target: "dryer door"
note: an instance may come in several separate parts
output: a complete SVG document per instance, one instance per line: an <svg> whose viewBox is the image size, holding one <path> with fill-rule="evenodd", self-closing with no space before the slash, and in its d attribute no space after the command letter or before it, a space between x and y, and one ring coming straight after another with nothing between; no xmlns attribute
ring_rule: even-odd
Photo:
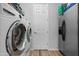
<svg viewBox="0 0 79 59"><path fill-rule="evenodd" d="M65 41L66 32L66 28L65 19L62 23L62 25L63 26L59 27L59 34L62 35L62 40Z"/></svg>
<svg viewBox="0 0 79 59"><path fill-rule="evenodd" d="M60 51L64 54L65 49L65 45L66 33L66 27L65 20L63 20L61 26L59 28L59 39L58 46Z"/></svg>
<svg viewBox="0 0 79 59"><path fill-rule="evenodd" d="M62 40L65 41L66 33L66 28L65 19L62 24Z"/></svg>
<svg viewBox="0 0 79 59"><path fill-rule="evenodd" d="M10 27L7 33L6 38L6 49L10 56L11 55L18 55L22 54L25 49L25 47L27 42L27 38L26 27L22 24L18 22L20 21L15 21Z"/></svg>

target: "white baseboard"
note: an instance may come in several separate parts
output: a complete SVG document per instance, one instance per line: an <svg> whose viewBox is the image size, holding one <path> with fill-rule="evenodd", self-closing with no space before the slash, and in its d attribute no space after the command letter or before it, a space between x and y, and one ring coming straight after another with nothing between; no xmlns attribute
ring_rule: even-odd
<svg viewBox="0 0 79 59"><path fill-rule="evenodd" d="M52 49L47 49L50 50L60 50L56 48Z"/></svg>
<svg viewBox="0 0 79 59"><path fill-rule="evenodd" d="M49 51L54 50L60 50L56 48L53 49L42 49L45 50L51 50ZM41 49L29 49L32 50L43 50Z"/></svg>

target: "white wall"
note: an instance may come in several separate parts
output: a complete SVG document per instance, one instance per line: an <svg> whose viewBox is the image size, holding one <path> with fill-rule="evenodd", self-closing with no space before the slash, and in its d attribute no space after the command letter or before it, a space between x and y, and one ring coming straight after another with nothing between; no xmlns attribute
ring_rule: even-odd
<svg viewBox="0 0 79 59"><path fill-rule="evenodd" d="M33 4L33 14L32 27L32 49L48 49L49 37L49 35L48 30L49 32L48 25L48 4L42 4L38 3L40 4Z"/></svg>
<svg viewBox="0 0 79 59"><path fill-rule="evenodd" d="M35 17L35 11L33 10L34 8L33 4L29 3L31 4L27 3L29 4L25 3L27 4L21 4L22 7L25 13L25 17L33 22L31 23L32 27L32 32L33 30L32 35L32 49L34 49L41 48L39 49L44 48L47 46L48 48L49 50L54 49L58 49L58 23L57 14L57 10L58 4L55 4L51 3L53 4L48 4L47 8L49 9L45 10L44 10L42 6L42 9L47 12L42 13L40 17L39 14L37 17L37 13ZM35 34L36 35L37 35L38 31L39 32L41 31L42 33L39 33L40 35L39 37L39 35L37 36L34 36L34 32ZM45 29L47 28L42 25L46 25L50 27L47 27L48 30ZM46 19L43 21L46 21L46 23L41 20ZM43 30L44 32L44 36L41 36L43 34L43 33ZM45 33L49 35L47 36L45 36ZM40 11L41 10L38 10L38 15ZM46 41L45 40L44 42L45 38L47 38ZM47 16L44 15L47 14ZM45 43L46 45L46 46L44 45ZM37 22L39 23L36 23Z"/></svg>
<svg viewBox="0 0 79 59"><path fill-rule="evenodd" d="M32 11L33 7L32 9L32 3L20 3L20 5L22 8L24 12L25 16L26 19L31 21L33 16L32 13L33 15Z"/></svg>
<svg viewBox="0 0 79 59"><path fill-rule="evenodd" d="M58 49L58 18L57 18L57 9L59 4L48 4L47 9L48 11L47 11L47 16L45 15L45 16L43 16L44 18L42 19L42 15L39 17L34 15L35 12L34 12L33 15L34 18L33 18L33 20L32 20L32 25L34 25L35 24L36 26L32 26L34 30L35 31L36 30L36 33L38 31L38 32L41 32L41 31L48 31L48 33L46 33L45 32L40 34L40 35L38 35L38 33L36 35L38 35L38 37L37 36L33 36L33 41L32 42L33 42L33 44L32 47L33 49L41 49L41 48L45 48L46 45L50 51L51 49ZM47 28L48 30L44 30L42 29L42 26L46 29L46 27L45 27L47 25L49 26ZM43 37L42 38L39 36L45 33L46 35L48 35L48 36L45 36L43 35ZM44 6L42 7L43 10L46 11L46 10L43 9L44 8ZM42 23L44 23L45 25L44 27ZM48 44L44 45L45 42ZM37 27L38 24L41 25ZM34 23L38 21L38 23ZM47 24L45 24L45 22L47 22ZM45 13L42 13L42 14L45 14ZM48 38L45 40L45 38ZM38 9L41 8L39 7ZM41 23L39 21L41 21ZM36 14L36 15L38 15ZM45 18L47 18L45 19ZM41 28L39 29L39 28ZM47 41L49 41L47 42ZM36 19L36 20L35 19ZM35 20L35 21L34 21ZM41 27L40 27L41 26ZM39 28L38 28L39 27ZM38 28L38 29L37 28ZM41 29L41 30L40 30ZM34 34L33 34L34 35ZM36 37L37 37L37 38ZM41 39L42 39L42 40ZM44 40L44 41L43 41Z"/></svg>
<svg viewBox="0 0 79 59"><path fill-rule="evenodd" d="M58 4L54 3L55 4L49 4L49 50L54 49L58 49L58 23L57 14L57 10Z"/></svg>

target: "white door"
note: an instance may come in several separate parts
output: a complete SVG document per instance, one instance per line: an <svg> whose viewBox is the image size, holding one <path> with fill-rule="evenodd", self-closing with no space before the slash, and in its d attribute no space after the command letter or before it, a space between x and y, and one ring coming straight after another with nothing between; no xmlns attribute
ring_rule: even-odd
<svg viewBox="0 0 79 59"><path fill-rule="evenodd" d="M48 30L48 4L33 4L33 13L32 26L32 48L35 49L48 49L48 37L49 39Z"/></svg>

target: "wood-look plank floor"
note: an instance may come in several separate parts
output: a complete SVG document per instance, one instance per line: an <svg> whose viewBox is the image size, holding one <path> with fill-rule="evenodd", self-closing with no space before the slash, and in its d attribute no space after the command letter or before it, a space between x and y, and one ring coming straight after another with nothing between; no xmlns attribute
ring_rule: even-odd
<svg viewBox="0 0 79 59"><path fill-rule="evenodd" d="M31 56L39 56L39 51L37 50L31 50L29 54Z"/></svg>
<svg viewBox="0 0 79 59"><path fill-rule="evenodd" d="M49 51L49 56L64 56L57 50L52 50L54 51Z"/></svg>
<svg viewBox="0 0 79 59"><path fill-rule="evenodd" d="M49 54L48 50L39 50L39 55L42 56L48 56Z"/></svg>
<svg viewBox="0 0 79 59"><path fill-rule="evenodd" d="M31 56L63 56L63 54L62 54L57 50L50 50L52 51L44 50L31 50L29 54Z"/></svg>

